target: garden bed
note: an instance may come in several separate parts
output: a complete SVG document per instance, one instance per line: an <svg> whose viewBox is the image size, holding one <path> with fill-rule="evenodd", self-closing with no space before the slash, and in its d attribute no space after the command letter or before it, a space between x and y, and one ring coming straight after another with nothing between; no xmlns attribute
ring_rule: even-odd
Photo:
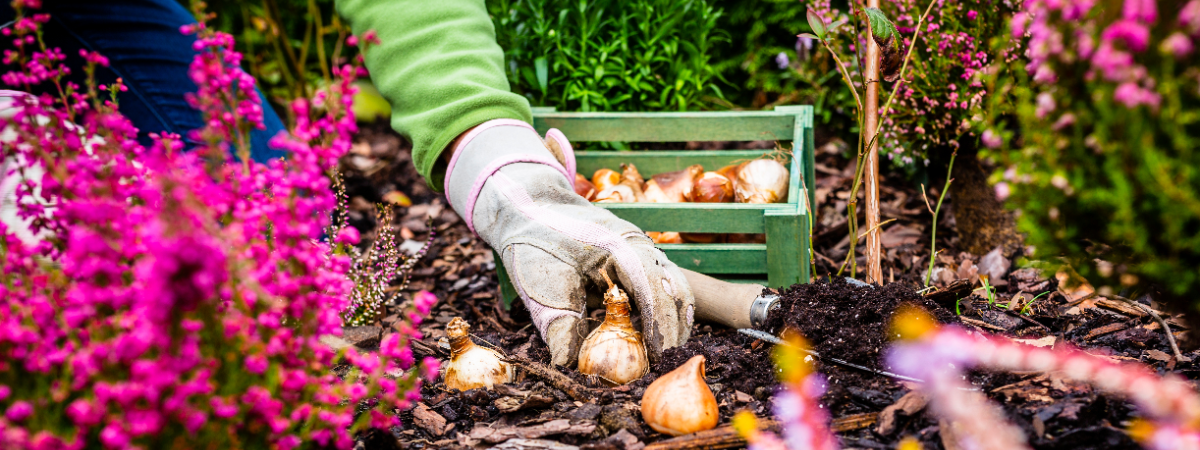
<svg viewBox="0 0 1200 450"><path fill-rule="evenodd" d="M398 210L400 234L417 242L427 235L426 216L438 233L429 252L416 267L409 291L428 289L441 299L421 328L425 338L413 347L418 355L448 356L438 343L452 317L468 319L477 342L498 348L532 370L520 370L518 382L489 391L448 392L441 383L425 385L419 405L403 414L404 428L363 438L368 448L443 448L502 445L508 448L666 448L699 443L712 448L744 446L728 426L730 415L745 409L771 419L771 400L778 387L770 357L771 343L718 326L696 324L688 344L666 351L647 376L622 387L607 388L568 367L548 368L549 353L519 302L510 312L500 308L492 253L415 174L400 140L379 126L364 131L359 149L372 149L357 162L359 173L348 177L353 221L371 236L370 204L399 188L416 204ZM828 390L822 399L844 448L894 448L903 436L917 437L926 448L955 448L943 443L941 430L949 425L923 412L924 400L903 381L831 361L836 359L878 371L887 371L880 354L888 345L887 320L898 305L918 303L943 323L954 323L971 331L1001 335L1037 346L1074 345L1105 359L1146 362L1161 373L1174 372L1194 381L1198 374L1191 362L1176 361L1160 325L1139 308L1077 288L1067 289L1029 269L1010 270L1003 258L955 252L956 237L951 216L943 211L938 248L947 248L937 259L934 281L944 293L925 295L916 291L929 260L928 226L931 218L917 188L883 189L883 217L898 219L884 228L884 273L891 283L874 287L858 286L828 275L848 252L844 215L850 177L834 143L818 153L818 218L815 233L818 282L782 290L783 306L772 314L768 326L775 333L787 325L803 332L819 355L817 369L827 377ZM1105 396L1058 373L973 373L970 382L1003 407L1008 419L1022 428L1033 448L1138 448L1124 430L1136 413L1126 400ZM721 424L712 432L670 439L645 427L637 408L642 393L653 379L699 353L707 358L707 379L720 405ZM351 330L352 341L368 350L397 318L387 315L375 326ZM962 287L986 273L999 288L991 300ZM1180 339L1188 334L1175 319L1167 319ZM603 312L590 314L598 325ZM1143 297L1146 306L1159 306Z"/></svg>

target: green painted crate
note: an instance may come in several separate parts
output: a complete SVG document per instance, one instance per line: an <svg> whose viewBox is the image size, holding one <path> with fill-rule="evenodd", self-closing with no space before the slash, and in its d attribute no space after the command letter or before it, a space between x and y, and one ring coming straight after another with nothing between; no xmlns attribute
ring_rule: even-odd
<svg viewBox="0 0 1200 450"><path fill-rule="evenodd" d="M573 142L651 142L789 140L793 142L793 156L788 162L790 181L787 203L772 204L634 203L596 203L645 230L666 232L743 233L765 233L767 244L658 244L668 258L680 267L735 282L753 282L779 288L809 281L809 218L803 196L807 196L809 204L814 203L814 170L812 105L777 107L772 111L634 113L562 113L550 108L534 108L534 126L540 134L557 127ZM733 162L762 156L763 150L645 150L641 151L575 151L578 172L589 177L596 169L609 168L619 171L621 163L634 163L646 178L658 173L681 170L693 164L702 164L706 170L715 170ZM518 297L497 254L501 294L506 306Z"/></svg>

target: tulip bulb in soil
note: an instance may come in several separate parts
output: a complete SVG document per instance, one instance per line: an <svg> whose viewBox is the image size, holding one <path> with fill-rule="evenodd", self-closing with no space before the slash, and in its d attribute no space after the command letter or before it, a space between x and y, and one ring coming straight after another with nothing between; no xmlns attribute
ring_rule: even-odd
<svg viewBox="0 0 1200 450"><path fill-rule="evenodd" d="M613 284L604 271L600 273L610 285L609 289L604 295L606 313L604 322L589 334L580 347L578 368L580 372L596 376L610 384L621 385L640 378L648 372L649 364L641 333L634 329L629 317L628 296Z"/></svg>
<svg viewBox="0 0 1200 450"><path fill-rule="evenodd" d="M654 430L668 435L677 436L712 429L717 425L719 417L718 407L715 397L704 380L705 362L704 356L696 355L681 366L659 378L649 385L642 398L641 410L644 421Z"/></svg>
<svg viewBox="0 0 1200 450"><path fill-rule="evenodd" d="M734 189L736 200L741 203L777 203L786 201L789 177L788 170L779 162L769 159L757 159L739 166L734 179Z"/></svg>
<svg viewBox="0 0 1200 450"><path fill-rule="evenodd" d="M501 360L501 355L496 351L476 345L469 336L469 324L461 318L455 317L447 326L446 330L451 349L451 356L444 373L446 387L463 391L484 387L491 389L494 385L512 382L515 374L513 366Z"/></svg>

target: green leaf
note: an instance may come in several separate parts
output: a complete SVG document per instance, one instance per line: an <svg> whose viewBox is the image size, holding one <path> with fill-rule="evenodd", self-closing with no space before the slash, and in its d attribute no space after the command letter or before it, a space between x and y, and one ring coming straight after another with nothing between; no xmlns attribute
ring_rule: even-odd
<svg viewBox="0 0 1200 450"><path fill-rule="evenodd" d="M801 33L796 36L815 40L821 39L817 36L813 34L809 33Z"/></svg>
<svg viewBox="0 0 1200 450"><path fill-rule="evenodd" d="M536 59L534 62L537 80L542 91L545 92L548 86L548 75L547 58L543 56Z"/></svg>
<svg viewBox="0 0 1200 450"><path fill-rule="evenodd" d="M880 9L871 7L873 8L865 8L864 11L870 23L872 34L877 44L883 47L889 46L899 34L894 25Z"/></svg>
<svg viewBox="0 0 1200 450"><path fill-rule="evenodd" d="M822 18L811 10L807 10L807 21L814 34L820 39L824 39L827 32L827 28Z"/></svg>

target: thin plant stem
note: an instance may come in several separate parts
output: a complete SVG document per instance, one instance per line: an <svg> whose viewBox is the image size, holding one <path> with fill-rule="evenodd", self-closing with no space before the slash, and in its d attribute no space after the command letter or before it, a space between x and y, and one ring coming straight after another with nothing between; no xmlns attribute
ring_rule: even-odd
<svg viewBox="0 0 1200 450"><path fill-rule="evenodd" d="M940 208L951 183L953 180L950 175L952 172L953 165L957 154L957 150L953 152L949 163L946 182L942 191L939 195L939 199L933 214L931 238L931 253L929 267L926 278L926 286L930 285L932 273L936 256L936 233Z"/></svg>

